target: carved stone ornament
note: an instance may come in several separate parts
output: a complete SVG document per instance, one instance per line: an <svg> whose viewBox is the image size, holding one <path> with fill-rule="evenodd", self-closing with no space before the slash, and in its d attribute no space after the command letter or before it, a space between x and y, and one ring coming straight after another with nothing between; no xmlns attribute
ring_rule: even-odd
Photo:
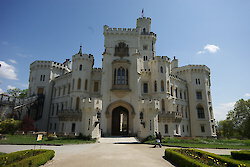
<svg viewBox="0 0 250 167"><path fill-rule="evenodd" d="M129 49L128 44L127 46L124 42L120 42L118 45L118 46L115 47L115 52L114 56L117 56L122 58L126 56L129 56Z"/></svg>

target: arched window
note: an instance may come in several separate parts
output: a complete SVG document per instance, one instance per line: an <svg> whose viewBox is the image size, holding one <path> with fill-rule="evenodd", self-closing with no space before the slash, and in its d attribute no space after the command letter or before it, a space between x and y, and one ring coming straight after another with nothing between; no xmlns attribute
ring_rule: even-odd
<svg viewBox="0 0 250 167"><path fill-rule="evenodd" d="M118 70L114 69L114 86L116 83L116 76L117 72L116 71Z"/></svg>
<svg viewBox="0 0 250 167"><path fill-rule="evenodd" d="M160 72L163 73L163 67L161 65L160 70Z"/></svg>
<svg viewBox="0 0 250 167"><path fill-rule="evenodd" d="M199 105L196 107L197 111L197 115L199 119L204 119L205 117L204 108L200 105Z"/></svg>
<svg viewBox="0 0 250 167"><path fill-rule="evenodd" d="M88 80L86 78L85 83L85 90L87 90L88 86Z"/></svg>
<svg viewBox="0 0 250 167"><path fill-rule="evenodd" d="M77 84L77 88L78 90L81 89L81 79L79 77Z"/></svg>
<svg viewBox="0 0 250 167"><path fill-rule="evenodd" d="M82 71L82 64L80 64L79 69L79 71Z"/></svg>
<svg viewBox="0 0 250 167"><path fill-rule="evenodd" d="M79 110L80 98L78 96L76 99L76 104L75 109L78 110Z"/></svg>
<svg viewBox="0 0 250 167"><path fill-rule="evenodd" d="M161 92L164 92L164 82L165 81L161 80Z"/></svg>
<svg viewBox="0 0 250 167"><path fill-rule="evenodd" d="M157 81L155 81L154 84L154 91L157 92Z"/></svg>
<svg viewBox="0 0 250 167"><path fill-rule="evenodd" d="M143 34L146 34L146 28L143 28Z"/></svg>
<svg viewBox="0 0 250 167"><path fill-rule="evenodd" d="M165 111L165 102L163 98L161 102L162 106L162 111Z"/></svg>

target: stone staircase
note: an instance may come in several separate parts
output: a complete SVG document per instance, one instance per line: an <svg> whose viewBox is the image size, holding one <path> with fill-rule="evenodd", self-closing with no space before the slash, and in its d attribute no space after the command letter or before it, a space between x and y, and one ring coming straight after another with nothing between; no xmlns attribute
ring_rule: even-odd
<svg viewBox="0 0 250 167"><path fill-rule="evenodd" d="M118 144L133 144L140 143L140 141L135 137L120 137L115 136L113 137L101 137L98 141L99 143Z"/></svg>

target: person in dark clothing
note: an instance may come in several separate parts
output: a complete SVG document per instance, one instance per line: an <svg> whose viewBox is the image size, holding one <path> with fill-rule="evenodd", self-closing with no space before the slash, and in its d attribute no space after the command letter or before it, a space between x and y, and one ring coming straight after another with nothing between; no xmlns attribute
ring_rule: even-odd
<svg viewBox="0 0 250 167"><path fill-rule="evenodd" d="M156 132L155 133L156 137L155 146L154 147L155 149L158 144L160 148L162 147L161 142L162 137L160 131L159 134Z"/></svg>

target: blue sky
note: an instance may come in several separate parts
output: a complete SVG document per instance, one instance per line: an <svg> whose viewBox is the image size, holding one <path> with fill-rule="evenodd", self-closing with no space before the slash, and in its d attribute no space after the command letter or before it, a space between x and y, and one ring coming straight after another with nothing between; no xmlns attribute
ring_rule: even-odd
<svg viewBox="0 0 250 167"><path fill-rule="evenodd" d="M125 1L113 0L45 0L41 1L35 0L0 0L0 7L0 91L3 92L10 88L17 87L23 89L28 87L29 64L36 60L51 60L59 62L63 62L66 58L69 58L79 50L79 46L82 42L84 52L95 55L95 66L100 68L101 64L102 53L104 50L103 25L107 25L111 27L126 27L131 28L135 27L136 20L141 14L142 7L144 10L144 16L152 18L152 31L157 34L156 54L160 56L166 55L171 58L175 55L179 60L179 65L196 64L204 64L211 68L212 94L213 104L216 120L223 120L228 110L232 109L234 102L241 98L248 99L250 96L250 68L249 64L250 60L250 0L244 0L136 0L138 1L130 0Z"/></svg>

